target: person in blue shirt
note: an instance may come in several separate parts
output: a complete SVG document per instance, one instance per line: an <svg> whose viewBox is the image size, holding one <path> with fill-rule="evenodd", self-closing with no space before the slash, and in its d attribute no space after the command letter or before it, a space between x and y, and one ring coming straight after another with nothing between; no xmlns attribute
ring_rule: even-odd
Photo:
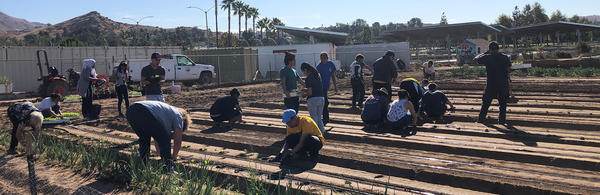
<svg viewBox="0 0 600 195"><path fill-rule="evenodd" d="M283 90L284 102L286 109L292 109L298 111L299 107L299 98L297 90L297 82L299 82L303 85L303 81L299 77L296 71L296 65L295 54L289 52L285 52L284 61L285 65L280 71L280 75L282 90Z"/></svg>
<svg viewBox="0 0 600 195"><path fill-rule="evenodd" d="M323 110L323 122L325 126L329 121L329 112L328 108L329 104L328 99L328 93L327 93L330 88L330 81L332 80L333 82L335 93L339 93L338 92L335 75L336 68L333 62L329 60L328 54L325 52L320 53L320 58L321 62L316 67L321 77L322 86L325 103Z"/></svg>

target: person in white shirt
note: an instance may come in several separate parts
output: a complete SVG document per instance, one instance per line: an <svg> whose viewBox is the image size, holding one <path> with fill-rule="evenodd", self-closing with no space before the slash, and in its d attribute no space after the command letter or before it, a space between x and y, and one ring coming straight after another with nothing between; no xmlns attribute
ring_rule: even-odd
<svg viewBox="0 0 600 195"><path fill-rule="evenodd" d="M398 100L395 100L391 105L387 117L388 126L393 130L399 130L405 133L408 126L411 125L416 125L417 121L417 115L412 103L408 100L409 94L406 90L402 89L398 91Z"/></svg>
<svg viewBox="0 0 600 195"><path fill-rule="evenodd" d="M63 99L62 95L54 93L55 94L52 94L48 97L44 98L41 102L37 107L37 109L41 112L44 117L58 117L62 118L62 114L60 110L60 103Z"/></svg>
<svg viewBox="0 0 600 195"><path fill-rule="evenodd" d="M434 62L430 60L431 61L426 62L422 65L423 67L423 69L424 79L428 79L432 81L435 80L435 75L436 71L435 69Z"/></svg>
<svg viewBox="0 0 600 195"><path fill-rule="evenodd" d="M373 71L369 66L364 63L364 56L361 54L357 54L355 58L355 61L350 65L351 83L352 88L353 92L352 101L352 108L357 108L356 106L358 103L358 107L362 107L363 105L365 93L365 89L363 77L363 68L369 69L368 70L372 73Z"/></svg>

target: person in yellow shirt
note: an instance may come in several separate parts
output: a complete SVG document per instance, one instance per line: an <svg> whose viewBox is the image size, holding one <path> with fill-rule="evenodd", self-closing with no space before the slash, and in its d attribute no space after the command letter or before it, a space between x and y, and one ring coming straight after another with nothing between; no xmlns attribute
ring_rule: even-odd
<svg viewBox="0 0 600 195"><path fill-rule="evenodd" d="M317 160L319 150L323 147L325 140L314 120L307 116L298 116L295 110L291 109L283 111L283 118L282 122L286 124L286 136L283 147L275 159L272 159L271 162L279 162L283 159L290 160L303 159L307 159L312 161Z"/></svg>

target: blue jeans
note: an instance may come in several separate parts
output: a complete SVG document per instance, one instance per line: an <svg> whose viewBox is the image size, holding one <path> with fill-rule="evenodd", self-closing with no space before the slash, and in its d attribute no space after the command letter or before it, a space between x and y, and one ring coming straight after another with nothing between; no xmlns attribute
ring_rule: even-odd
<svg viewBox="0 0 600 195"><path fill-rule="evenodd" d="M412 120L412 116L407 114L408 115L406 115L397 121L394 122L388 121L388 127L393 130L404 130L411 124Z"/></svg>
<svg viewBox="0 0 600 195"><path fill-rule="evenodd" d="M313 97L307 99L307 106L310 116L315 122L319 128L322 134L324 134L325 129L324 128L324 124L322 119L323 117L323 108L325 104L325 100L324 97Z"/></svg>
<svg viewBox="0 0 600 195"><path fill-rule="evenodd" d="M164 96L161 94L157 94L159 95L146 95L146 100L151 101L156 101L165 102Z"/></svg>
<svg viewBox="0 0 600 195"><path fill-rule="evenodd" d="M164 160L167 166L172 166L171 143L171 138L170 131L164 128L162 125L154 116L149 110L140 104L134 104L127 109L126 114L127 119L130 125L138 137L140 158L145 162L148 160L148 155L150 151L151 138L154 138L158 144L160 149L160 153L162 160Z"/></svg>

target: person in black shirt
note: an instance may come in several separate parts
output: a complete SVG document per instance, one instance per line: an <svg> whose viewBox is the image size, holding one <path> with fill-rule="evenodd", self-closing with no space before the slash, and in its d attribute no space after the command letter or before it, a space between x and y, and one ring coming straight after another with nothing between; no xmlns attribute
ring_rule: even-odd
<svg viewBox="0 0 600 195"><path fill-rule="evenodd" d="M141 82L144 87L144 95L146 95L146 100L149 100L165 102L164 97L162 94L161 86L165 81L165 69L159 65L162 58L159 53L153 53L151 56L151 63L143 68L141 72Z"/></svg>
<svg viewBox="0 0 600 195"><path fill-rule="evenodd" d="M412 78L407 78L402 80L400 84L400 88L406 90L409 94L409 101L412 103L415 110L418 114L420 111L420 106L419 101L421 100L423 93L424 95L424 90L416 79Z"/></svg>
<svg viewBox="0 0 600 195"><path fill-rule="evenodd" d="M397 68L394 62L394 58L395 54L391 51L387 51L384 56L376 60L373 66L373 75L372 79L373 85L373 95L375 91L381 88L385 88L389 93L387 97L388 100L391 100L392 89L391 87L395 80L397 76Z"/></svg>
<svg viewBox="0 0 600 195"><path fill-rule="evenodd" d="M214 122L215 120L215 126L220 126L222 121L229 121L230 124L237 122L242 122L242 110L240 106L238 100L241 93L235 88L230 91L230 95L221 97L219 97L211 107L210 110L210 115Z"/></svg>
<svg viewBox="0 0 600 195"><path fill-rule="evenodd" d="M307 98L307 106L310 116L315 122L323 135L325 132L323 116L325 104L325 96L324 96L327 91L322 89L323 87L320 76L316 68L309 64L305 62L301 64L301 70L306 77L305 82L305 87L304 94Z"/></svg>
<svg viewBox="0 0 600 195"><path fill-rule="evenodd" d="M435 120L438 119L442 119L443 116L447 109L447 105L449 105L452 112L455 108L454 105L449 101L446 95L442 92L437 90L437 85L434 83L430 83L428 86L428 90L423 96L421 100L421 109L426 113L428 117Z"/></svg>
<svg viewBox="0 0 600 195"><path fill-rule="evenodd" d="M488 51L475 57L474 60L475 63L486 65L487 79L487 83L482 100L482 104L478 120L478 122L484 122L486 118L489 107L493 98L497 98L499 103L499 115L498 122L501 124L506 124L506 113L507 101L509 94L509 72L512 64L508 56L499 52L499 45L495 42L490 42Z"/></svg>

